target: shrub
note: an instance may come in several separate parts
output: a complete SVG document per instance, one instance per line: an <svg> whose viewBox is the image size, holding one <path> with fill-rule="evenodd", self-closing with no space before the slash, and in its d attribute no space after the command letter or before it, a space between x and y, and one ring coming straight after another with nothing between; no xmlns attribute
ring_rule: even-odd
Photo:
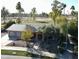
<svg viewBox="0 0 79 59"><path fill-rule="evenodd" d="M21 23L21 19L19 18L17 18L16 21L16 23L20 24Z"/></svg>
<svg viewBox="0 0 79 59"><path fill-rule="evenodd" d="M15 24L15 22L13 21L9 21L9 22L5 24L4 29L6 29L13 24Z"/></svg>
<svg viewBox="0 0 79 59"><path fill-rule="evenodd" d="M70 34L75 37L78 37L78 26L77 22L73 21L71 21L68 27L68 30L69 34Z"/></svg>

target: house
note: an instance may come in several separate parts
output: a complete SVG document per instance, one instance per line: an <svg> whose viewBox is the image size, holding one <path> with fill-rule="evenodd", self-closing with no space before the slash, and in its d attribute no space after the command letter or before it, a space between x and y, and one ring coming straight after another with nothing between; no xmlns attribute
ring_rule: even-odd
<svg viewBox="0 0 79 59"><path fill-rule="evenodd" d="M7 29L9 38L11 40L19 40L23 39L22 34L23 31L27 31L27 33L29 29L32 33L33 35L33 36L29 38L35 39L39 39L42 38L42 33L38 31L40 27L45 26L45 24L35 24L29 23L27 24L14 24L12 25Z"/></svg>

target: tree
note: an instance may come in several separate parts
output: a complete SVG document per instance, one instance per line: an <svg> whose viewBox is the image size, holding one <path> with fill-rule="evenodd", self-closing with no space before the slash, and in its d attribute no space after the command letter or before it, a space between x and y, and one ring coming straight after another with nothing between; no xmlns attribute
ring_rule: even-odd
<svg viewBox="0 0 79 59"><path fill-rule="evenodd" d="M75 19L76 18L78 21L78 11L75 11L75 7L73 6L72 5L70 9L71 9L72 20ZM74 18L74 17L75 17L75 18Z"/></svg>
<svg viewBox="0 0 79 59"><path fill-rule="evenodd" d="M4 27L4 29L6 29L13 24L15 24L15 22L13 21L9 21Z"/></svg>
<svg viewBox="0 0 79 59"><path fill-rule="evenodd" d="M71 36L70 39L72 42L74 46L74 47L73 49L75 50L73 50L75 54L75 51L77 53L78 52L78 48L75 48L76 47L78 47L78 22L75 20L71 20L73 21L70 21L68 28L68 32Z"/></svg>
<svg viewBox="0 0 79 59"><path fill-rule="evenodd" d="M17 18L15 22L15 23L20 24L21 23L21 19L19 18Z"/></svg>
<svg viewBox="0 0 79 59"><path fill-rule="evenodd" d="M74 6L71 6L70 10L71 8L71 15L74 16L74 12L75 8Z"/></svg>
<svg viewBox="0 0 79 59"><path fill-rule="evenodd" d="M36 12L36 8L35 7L33 8L32 9L31 13L33 20L35 20Z"/></svg>
<svg viewBox="0 0 79 59"><path fill-rule="evenodd" d="M41 16L46 17L48 17L48 14L44 12L42 12Z"/></svg>
<svg viewBox="0 0 79 59"><path fill-rule="evenodd" d="M72 5L70 9L72 10L75 10L75 7L73 6Z"/></svg>
<svg viewBox="0 0 79 59"><path fill-rule="evenodd" d="M63 8L61 9L64 9L64 14L65 16L65 12L66 4L63 4Z"/></svg>
<svg viewBox="0 0 79 59"><path fill-rule="evenodd" d="M61 15L61 11L59 7L61 7L58 5L62 3L58 2L60 1L54 0L52 6L53 4L52 10L53 11L48 14L51 16L51 17L53 21L53 26L57 25L55 24L56 20L56 17L60 15Z"/></svg>
<svg viewBox="0 0 79 59"><path fill-rule="evenodd" d="M75 37L76 38L78 38L78 25L76 20L72 21L74 20L70 21L68 28L68 30L69 34Z"/></svg>
<svg viewBox="0 0 79 59"><path fill-rule="evenodd" d="M43 35L42 37L43 40L41 41L40 46L40 47L52 52L54 51L54 52L57 52L57 49L56 48L57 48L57 43L59 42L56 40L57 39L59 38L59 29L58 28L54 28L52 25L49 25L49 26L44 26L39 29L41 33L42 32ZM54 29L57 31L55 32ZM53 46L52 43L54 44ZM53 43L53 41L55 42ZM50 47L52 47L50 48ZM53 36L52 36L53 35ZM54 46L55 45L55 46Z"/></svg>
<svg viewBox="0 0 79 59"><path fill-rule="evenodd" d="M21 6L21 3L19 1L16 6L16 8L18 11L20 17L21 12L24 12L24 10Z"/></svg>
<svg viewBox="0 0 79 59"><path fill-rule="evenodd" d="M61 15L62 16L58 16L56 19L57 21L57 25L60 29L60 36L59 34L60 38L59 39L61 40L59 46L65 48L63 46L63 42L66 42L66 47L65 45L66 49L68 45L67 45L69 41L68 38L69 40L68 35L68 21L66 17ZM61 34L62 34L62 35L61 36Z"/></svg>
<svg viewBox="0 0 79 59"><path fill-rule="evenodd" d="M8 11L4 6L1 10L1 15L3 18L5 24L5 22L6 16L10 13Z"/></svg>
<svg viewBox="0 0 79 59"><path fill-rule="evenodd" d="M16 10L17 9L20 14L21 12L21 3L19 1L16 6Z"/></svg>

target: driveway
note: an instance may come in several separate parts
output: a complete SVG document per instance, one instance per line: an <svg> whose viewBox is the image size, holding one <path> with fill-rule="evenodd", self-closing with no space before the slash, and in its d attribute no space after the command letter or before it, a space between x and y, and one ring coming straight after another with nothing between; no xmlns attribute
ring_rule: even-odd
<svg viewBox="0 0 79 59"><path fill-rule="evenodd" d="M7 34L7 32L1 32L1 38Z"/></svg>
<svg viewBox="0 0 79 59"><path fill-rule="evenodd" d="M19 56L7 55L1 55L1 59L41 59L39 58L29 57Z"/></svg>
<svg viewBox="0 0 79 59"><path fill-rule="evenodd" d="M0 41L1 46L4 46L14 41L10 40L9 39L8 34L7 34L2 37L1 38L1 43Z"/></svg>

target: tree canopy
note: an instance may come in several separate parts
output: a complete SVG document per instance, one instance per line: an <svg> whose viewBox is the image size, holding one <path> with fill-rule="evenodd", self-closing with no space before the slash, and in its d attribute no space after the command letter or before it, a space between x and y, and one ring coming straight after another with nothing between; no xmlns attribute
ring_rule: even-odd
<svg viewBox="0 0 79 59"><path fill-rule="evenodd" d="M36 7L32 8L31 12L31 16L33 19L34 20L35 20L36 12L36 8L34 8Z"/></svg>
<svg viewBox="0 0 79 59"><path fill-rule="evenodd" d="M7 15L8 17L9 12L8 11L4 6L1 10L1 18L2 16L5 24L5 20L7 19L5 19Z"/></svg>
<svg viewBox="0 0 79 59"><path fill-rule="evenodd" d="M17 9L19 13L24 12L24 10L21 6L21 3L19 1L16 6L16 10Z"/></svg>

